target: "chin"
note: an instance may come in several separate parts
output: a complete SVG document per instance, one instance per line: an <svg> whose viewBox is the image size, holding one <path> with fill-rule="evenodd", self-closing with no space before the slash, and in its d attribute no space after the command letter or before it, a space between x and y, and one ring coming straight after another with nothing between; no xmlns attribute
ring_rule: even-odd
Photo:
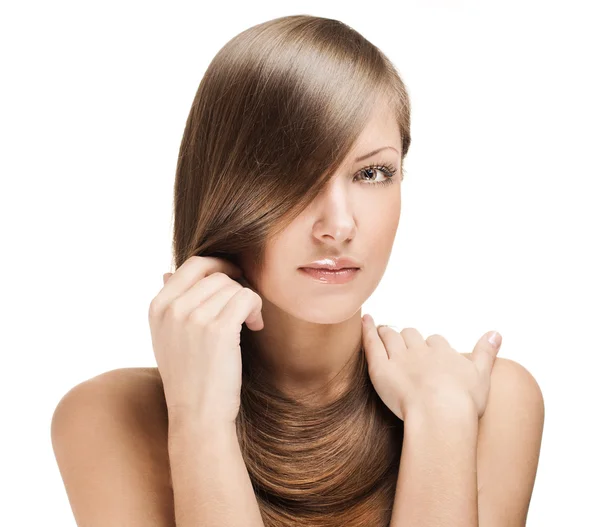
<svg viewBox="0 0 600 527"><path fill-rule="evenodd" d="M345 322L353 316L359 311L360 307L349 309L340 307L338 301L338 309L332 308L328 309L326 305L324 305L319 309L305 309L293 315L307 322L318 324L339 324Z"/></svg>

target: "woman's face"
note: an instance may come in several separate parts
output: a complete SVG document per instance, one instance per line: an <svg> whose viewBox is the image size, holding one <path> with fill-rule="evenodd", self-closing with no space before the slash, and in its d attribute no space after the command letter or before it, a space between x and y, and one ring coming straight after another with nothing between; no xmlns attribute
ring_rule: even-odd
<svg viewBox="0 0 600 527"><path fill-rule="evenodd" d="M401 206L401 136L392 111L385 105L380 104L357 141L355 147L320 195L279 234L268 241L262 269L253 269L246 258L241 259L244 274L263 299L263 311L266 307L265 302L275 305L292 316L310 322L325 324L333 324L346 320L356 313L380 282L388 262L399 221ZM358 261L361 268L350 281L343 284L321 283L299 268L324 257L348 256ZM381 184L375 183L387 180L386 168L367 169L371 164L392 166L396 171L390 182ZM355 159L383 147L389 147L361 161Z"/></svg>

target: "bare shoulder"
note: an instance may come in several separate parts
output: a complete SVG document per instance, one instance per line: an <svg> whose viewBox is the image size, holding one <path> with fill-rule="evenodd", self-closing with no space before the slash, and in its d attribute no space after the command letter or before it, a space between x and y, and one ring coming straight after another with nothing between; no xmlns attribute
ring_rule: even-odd
<svg viewBox="0 0 600 527"><path fill-rule="evenodd" d="M51 424L52 445L73 513L78 525L86 525L175 526L167 444L168 436L168 415L161 379L157 368L122 368L103 373L76 385L61 398L54 411Z"/></svg>
<svg viewBox="0 0 600 527"><path fill-rule="evenodd" d="M538 383L531 373L525 367L515 360L499 356L497 356L494 362L490 379L491 383L501 383L504 385L517 382L527 385L533 390L540 390ZM471 359L473 353L461 353L464 357Z"/></svg>
<svg viewBox="0 0 600 527"><path fill-rule="evenodd" d="M161 378L157 368L140 367L136 368L120 368L102 373L77 385L66 393L58 403L53 416L53 425L59 423L64 414L81 409L94 410L92 414L86 412L90 419L95 417L101 419L110 414L114 419L113 424L121 426L125 425L131 427L130 432L145 433L154 444L167 438L161 434L167 431L168 417ZM70 417L84 417L78 415Z"/></svg>
<svg viewBox="0 0 600 527"><path fill-rule="evenodd" d="M492 524L501 516L509 525L525 525L527 513L533 490L540 453L545 415L544 397L540 385L528 369L515 360L497 357L494 363L490 381L489 397L485 411L479 422L477 449L477 468L479 517L482 524Z"/></svg>

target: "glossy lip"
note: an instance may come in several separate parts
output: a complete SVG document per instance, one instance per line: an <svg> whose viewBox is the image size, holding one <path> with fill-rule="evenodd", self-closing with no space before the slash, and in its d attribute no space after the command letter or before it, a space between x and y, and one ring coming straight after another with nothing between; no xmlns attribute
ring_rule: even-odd
<svg viewBox="0 0 600 527"><path fill-rule="evenodd" d="M314 261L308 264L301 266L300 269L310 268L313 269L318 269L337 270L354 268L356 269L360 269L360 264L352 258L348 257L327 257L322 259Z"/></svg>
<svg viewBox="0 0 600 527"><path fill-rule="evenodd" d="M356 268L349 268L337 270L333 270L310 268L299 268L300 271L319 282L325 284L343 284L348 282L355 278L361 269Z"/></svg>

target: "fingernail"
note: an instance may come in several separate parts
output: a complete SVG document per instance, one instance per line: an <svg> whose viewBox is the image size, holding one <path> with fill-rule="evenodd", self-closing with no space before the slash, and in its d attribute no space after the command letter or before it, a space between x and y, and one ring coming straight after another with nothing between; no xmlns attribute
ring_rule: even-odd
<svg viewBox="0 0 600 527"><path fill-rule="evenodd" d="M496 331L495 331L489 336L488 340L495 348L499 347L501 343L502 339L500 334Z"/></svg>

